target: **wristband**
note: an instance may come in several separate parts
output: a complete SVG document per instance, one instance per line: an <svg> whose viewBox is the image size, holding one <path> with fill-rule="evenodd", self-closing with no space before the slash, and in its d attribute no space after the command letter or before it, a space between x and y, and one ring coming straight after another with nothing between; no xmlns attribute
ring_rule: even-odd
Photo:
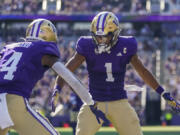
<svg viewBox="0 0 180 135"><path fill-rule="evenodd" d="M55 89L56 89L60 92L61 91L61 87L60 86L56 84L54 88Z"/></svg>
<svg viewBox="0 0 180 135"><path fill-rule="evenodd" d="M156 90L156 91L160 96L164 91L164 90L160 85Z"/></svg>

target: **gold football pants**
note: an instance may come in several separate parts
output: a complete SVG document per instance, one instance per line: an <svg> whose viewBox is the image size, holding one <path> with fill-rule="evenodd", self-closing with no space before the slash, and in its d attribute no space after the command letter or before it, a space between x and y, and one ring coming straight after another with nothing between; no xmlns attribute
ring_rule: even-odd
<svg viewBox="0 0 180 135"><path fill-rule="evenodd" d="M107 118L108 118L115 128L120 135L143 135L141 129L140 125L139 120L135 111L128 102L127 98L122 100L120 100L108 102L98 102L98 109L99 109L105 113ZM103 124L98 124L98 123L95 116L91 111L88 105L83 105L80 110L79 114L78 115L78 120L76 132L76 135L94 135L98 130L101 126Z"/></svg>
<svg viewBox="0 0 180 135"><path fill-rule="evenodd" d="M6 97L7 104L9 113L14 124L14 126L7 128L3 130L2 131L0 127L0 135L6 135L9 129L13 129L17 131L19 135L59 135L52 126L47 119L46 119L38 113L33 110L28 103L29 102L25 99L23 97L11 94L7 94Z"/></svg>

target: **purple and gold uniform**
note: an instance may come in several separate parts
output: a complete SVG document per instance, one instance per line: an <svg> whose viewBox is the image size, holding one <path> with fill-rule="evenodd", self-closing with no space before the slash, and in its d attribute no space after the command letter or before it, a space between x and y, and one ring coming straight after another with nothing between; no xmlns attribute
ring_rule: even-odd
<svg viewBox="0 0 180 135"><path fill-rule="evenodd" d="M110 54L106 53L98 54L95 53L95 43L94 45L91 37L81 37L78 42L77 45L77 52L82 55L86 58L87 67L89 78L89 88L94 100L99 101L112 101L122 99L126 99L127 97L126 91L124 89L124 79L126 70L126 66L129 62L131 58L137 51L137 44L135 39L134 38L126 37L119 37L117 44L117 45L112 48Z"/></svg>
<svg viewBox="0 0 180 135"><path fill-rule="evenodd" d="M84 36L79 39L77 43L76 49L77 53L78 53L85 57L86 61L89 79L89 89L92 96L94 100L98 102L98 108L104 112L109 120L111 121L114 126L121 135L142 135L141 131L138 118L133 108L129 104L127 100L127 95L124 89L124 81L126 70L126 66L130 61L133 55L135 55L137 51L137 43L134 37L125 37L119 36L116 44L111 49L109 53L105 52L100 54L96 53L96 46L93 41L92 37L86 37ZM78 118L77 131L76 135L91 135L95 134L101 125L97 123L96 119L87 106L84 105L81 109Z"/></svg>
<svg viewBox="0 0 180 135"><path fill-rule="evenodd" d="M0 67L0 94L7 93L6 97L8 110L12 120L15 126L9 127L14 129L21 135L41 135L39 134L46 135L58 135L58 134L48 121L39 114L32 109L28 103L28 98L29 98L33 88L39 79L41 79L44 73L49 67L42 66L42 56L47 55L52 55L58 57L60 57L59 51L57 45L53 42L49 42L37 40L38 41L28 41L15 43L5 46L1 52ZM0 134L5 135L5 134L9 128L2 130L0 128Z"/></svg>
<svg viewBox="0 0 180 135"><path fill-rule="evenodd" d="M22 96L29 99L32 89L37 82L37 81L41 79L44 73L48 68L49 67L43 67L41 63L42 57L43 56L47 54L49 55L53 55L58 57L60 56L59 51L56 44L52 42L35 41L33 42L21 42L8 45L2 50L2 57L0 61L0 89L0 93L4 93L15 94Z"/></svg>

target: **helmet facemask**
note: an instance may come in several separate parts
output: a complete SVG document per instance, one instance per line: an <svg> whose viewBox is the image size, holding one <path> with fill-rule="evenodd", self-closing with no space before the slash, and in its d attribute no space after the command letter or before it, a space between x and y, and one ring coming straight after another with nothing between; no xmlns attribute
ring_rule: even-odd
<svg viewBox="0 0 180 135"><path fill-rule="evenodd" d="M91 33L94 42L96 45L96 50L95 48L96 53L99 53L100 54L104 52L110 53L111 52L110 49L117 43L119 34L120 32L121 31L117 30L113 32L109 32L107 35L95 35L92 31L92 35ZM103 42L99 43L99 39L102 38L101 41Z"/></svg>
<svg viewBox="0 0 180 135"><path fill-rule="evenodd" d="M92 32L93 41L95 42L96 46L96 53L102 54L100 53L104 52L109 52L111 47L112 38L112 34L104 35L96 35L93 33Z"/></svg>
<svg viewBox="0 0 180 135"><path fill-rule="evenodd" d="M103 53L104 52L110 53L111 48L117 43L119 34L120 33L119 22L117 18L113 13L109 12L101 12L101 13L94 17L94 18L91 25L91 33L93 40L96 45L96 47L95 52L99 54ZM103 20L103 23L98 23L102 21L99 20Z"/></svg>

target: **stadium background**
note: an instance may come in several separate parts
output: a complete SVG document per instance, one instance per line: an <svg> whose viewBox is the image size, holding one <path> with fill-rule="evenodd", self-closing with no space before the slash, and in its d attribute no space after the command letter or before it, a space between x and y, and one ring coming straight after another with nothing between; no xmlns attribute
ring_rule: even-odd
<svg viewBox="0 0 180 135"><path fill-rule="evenodd" d="M118 16L122 30L120 35L129 36L135 36L138 42L138 54L146 67L152 72L166 89L170 91L175 98L180 101L180 48L180 14L180 0L90 0L92 1L84 0L0 0L0 50L7 43L18 41L20 37L24 37L26 28L29 22L39 17L49 19L56 25L58 32L58 44L61 54L61 60L65 63L74 53L76 41L79 36L90 35L89 30L91 20L98 12L107 10L113 12ZM128 92L129 101L135 109L140 119L145 135L168 135L180 134L180 114L174 113L154 91L148 87L144 85L144 83L134 71L131 66L128 66L125 80L126 84L133 84L145 88L144 92ZM30 100L31 105L41 113L46 116L55 127L62 127L64 128L59 130L64 134L72 134L72 130L70 127L75 125L75 119L73 116L78 112L79 102L78 98L67 85L64 87L59 107L59 111L55 117L51 110L50 100L52 92L52 88L55 78L55 74L50 69L45 75L42 80L39 81L33 91L33 94ZM96 134L117 134L114 129L111 123L105 123L101 131ZM76 72L77 76L87 85L87 71L86 72L84 63ZM15 134L12 130L10 134Z"/></svg>

